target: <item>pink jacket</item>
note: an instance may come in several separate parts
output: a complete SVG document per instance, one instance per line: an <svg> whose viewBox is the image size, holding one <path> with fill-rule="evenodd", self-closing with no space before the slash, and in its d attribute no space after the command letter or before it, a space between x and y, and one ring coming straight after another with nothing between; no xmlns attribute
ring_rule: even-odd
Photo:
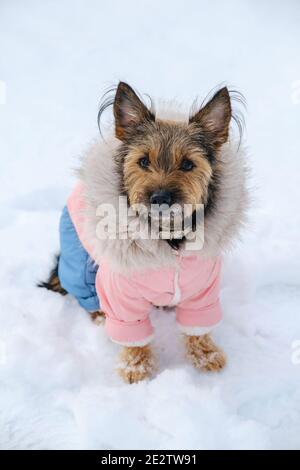
<svg viewBox="0 0 300 470"><path fill-rule="evenodd" d="M204 258L191 252L180 251L173 255L177 257L176 267L164 267L160 269L149 269L128 275L112 270L109 264L109 260L103 259L98 270L96 278L96 289L99 297L101 308L105 313L106 317L105 327L108 335L115 342L126 345L144 345L150 342L153 336L153 329L149 316L152 306L168 306L176 308L176 318L179 329L187 335L199 335L207 333L220 322L222 315L219 298L221 260ZM91 254L92 249L84 242L82 234L83 220L82 211L84 204L82 197L82 187L77 186L69 198L67 206L78 236L86 250Z"/></svg>

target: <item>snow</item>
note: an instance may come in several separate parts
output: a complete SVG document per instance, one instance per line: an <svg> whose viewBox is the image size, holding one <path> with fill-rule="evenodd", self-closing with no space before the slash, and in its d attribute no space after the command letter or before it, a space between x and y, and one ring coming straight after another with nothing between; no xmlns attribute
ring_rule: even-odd
<svg viewBox="0 0 300 470"><path fill-rule="evenodd" d="M298 1L226 1L112 1L80 0L11 2L3 0L0 6L0 159L0 257L0 447L4 449L61 449L65 448L108 449L148 448L163 449L257 449L300 448L300 367L299 354L300 326L299 159L300 80L299 44L300 5ZM96 115L102 91L122 78L154 98L174 98L189 105L197 95L202 98L217 84L224 82L243 91L248 103L246 118L253 201L249 225L240 244L225 260L222 297L226 318L214 337L229 357L227 368L218 375L200 374L184 360L182 340L175 330L173 313L153 312L153 321L156 328L155 351L159 366L153 380L131 386L123 384L114 371L119 347L107 340L102 327L94 326L75 300L35 288L35 283L46 276L58 246L58 223L60 211L74 182L73 170L86 146L97 134Z"/></svg>

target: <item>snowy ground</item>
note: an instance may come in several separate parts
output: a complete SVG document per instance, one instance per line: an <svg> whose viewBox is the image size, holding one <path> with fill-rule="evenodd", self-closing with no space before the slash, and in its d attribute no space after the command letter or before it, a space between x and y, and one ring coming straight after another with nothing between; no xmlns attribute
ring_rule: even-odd
<svg viewBox="0 0 300 470"><path fill-rule="evenodd" d="M103 2L88 0L38 1L0 0L0 285L0 447L5 449L88 448L96 449L159 448L239 449L244 448L300 448L300 364L296 341L300 341L300 218L299 211L300 131L300 1L152 1ZM216 335L229 357L228 367L218 376L199 374L184 360L181 340L176 334L173 314L154 313L153 321L157 328L155 348L161 370L151 381L131 386L124 385L113 371L118 348L106 338L101 328L95 328L75 301L35 288L36 281L45 278L58 244L58 223L60 210L73 183L72 169L89 141L97 135L96 116L99 99L104 89L121 78L154 97L174 98L190 104L197 95L202 97L217 84L225 82L241 90L248 100L247 135L252 169L253 205L250 223L242 244L226 259L222 295L226 319Z"/></svg>

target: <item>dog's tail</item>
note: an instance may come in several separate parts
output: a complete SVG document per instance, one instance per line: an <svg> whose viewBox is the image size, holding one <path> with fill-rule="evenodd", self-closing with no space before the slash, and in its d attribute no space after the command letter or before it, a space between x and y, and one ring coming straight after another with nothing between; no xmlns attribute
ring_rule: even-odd
<svg viewBox="0 0 300 470"><path fill-rule="evenodd" d="M39 287L45 288L47 289L56 292L60 293L62 295L66 295L67 291L62 287L59 279L58 272L59 256L60 255L56 256L55 266L54 267L51 271L48 280L45 282L41 282L36 285Z"/></svg>

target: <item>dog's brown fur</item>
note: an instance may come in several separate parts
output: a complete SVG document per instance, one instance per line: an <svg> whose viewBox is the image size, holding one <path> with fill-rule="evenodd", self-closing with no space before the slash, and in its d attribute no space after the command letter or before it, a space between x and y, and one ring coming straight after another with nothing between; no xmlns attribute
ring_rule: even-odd
<svg viewBox="0 0 300 470"><path fill-rule="evenodd" d="M231 104L228 89L224 88L214 95L211 101L198 112L191 117L188 123L156 119L154 115L142 102L129 86L124 83L119 83L114 102L115 128L116 135L123 143L116 157L118 164L120 178L123 191L128 197L130 205L142 203L148 206L150 197L153 192L159 190L169 190L173 196L172 203L195 205L201 203L207 205L211 187L214 183L214 169L217 174L217 156L221 145L227 141L231 116ZM181 164L186 161L192 162L193 168L189 171L184 171ZM149 165L146 169L139 164L142 157L148 158Z"/></svg>
<svg viewBox="0 0 300 470"><path fill-rule="evenodd" d="M193 133L195 129L187 125L171 122L158 121L151 127L149 131L141 141L137 140L130 148L123 167L124 188L129 198L130 204L143 203L149 205L149 195L158 189L167 189L175 195L175 203L194 205L207 202L208 185L212 175L212 168L203 151L193 143ZM193 171L181 171L181 164L184 159L190 160L194 165ZM139 166L139 159L144 155L148 156L150 164L146 171Z"/></svg>
<svg viewBox="0 0 300 470"><path fill-rule="evenodd" d="M154 113L147 108L127 84L119 83L114 102L115 129L116 137L124 143L117 157L120 178L123 191L128 197L129 204L143 203L148 206L151 194L158 190L167 190L173 195L172 203L194 205L201 203L208 206L208 200L212 193L213 178L218 171L218 153L222 145L227 141L231 116L231 107L230 98L227 88L220 89L208 104L191 117L188 123L155 119ZM218 371L225 365L225 355L213 342L208 335L186 337L186 347L187 355L195 367L201 370ZM150 376L153 370L153 359L150 347L125 347L120 355L125 366L119 369L120 374L125 381L130 383L139 381ZM192 163L192 170L185 171L181 164L186 160ZM146 158L147 167L143 167L139 162Z"/></svg>
<svg viewBox="0 0 300 470"><path fill-rule="evenodd" d="M222 350L217 347L209 335L205 335L201 336L185 336L185 343L187 356L194 366L200 370L205 371L219 371L225 366L226 362L226 356Z"/></svg>
<svg viewBox="0 0 300 470"><path fill-rule="evenodd" d="M65 296L67 292L62 286L59 278L58 271L58 265L59 257L57 257L56 262L54 267L50 273L48 280L45 282L38 283L38 287L42 287Z"/></svg>
<svg viewBox="0 0 300 470"><path fill-rule="evenodd" d="M187 357L196 368L205 372L219 372L226 364L226 355L213 341L209 334L199 336L185 336L185 347ZM149 345L142 347L124 347L121 352L120 359L121 363L118 372L125 382L130 383L134 383L151 377L155 368L155 364L153 354Z"/></svg>
<svg viewBox="0 0 300 470"><path fill-rule="evenodd" d="M222 145L228 141L229 127L232 116L230 96L226 86L218 91L207 104L191 116L188 122L157 119L153 111L146 107L128 84L120 82L113 100L110 100L100 108L98 120L106 106L113 104L115 123L115 135L121 143L114 154L119 184L119 193L127 196L129 205L141 203L149 207L151 195L157 191L165 190L172 194L172 204L176 203L180 205L189 204L194 208L198 204L204 204L206 215L213 208L224 163L219 157ZM223 368L226 362L225 354L215 345L209 335L185 337L185 344L187 356L196 368L207 371L217 371ZM122 349L119 373L124 380L129 383L137 382L151 376L154 369L154 359L150 346L127 346ZM48 282L42 286L66 294L60 285L57 272L53 272ZM94 312L91 319L96 323L103 323L105 316L103 312ZM188 169L183 165L187 162L192 166ZM141 163L146 159L147 166ZM124 257L129 253L127 249Z"/></svg>
<svg viewBox="0 0 300 470"><path fill-rule="evenodd" d="M130 383L135 383L145 379L150 378L152 374L155 367L155 364L152 351L149 345L142 347L124 347L121 352L120 359L120 364L118 370L119 374L125 382Z"/></svg>
<svg viewBox="0 0 300 470"><path fill-rule="evenodd" d="M185 347L187 357L196 368L202 371L209 372L219 372L226 364L226 355L213 341L209 335L201 336L185 336ZM151 377L155 368L155 362L151 347L148 345L143 347L123 347L120 356L120 364L118 368L118 372L122 379L129 384L138 382ZM95 324L100 325L104 324L105 320L105 315L103 311L92 312L91 317Z"/></svg>
<svg viewBox="0 0 300 470"><path fill-rule="evenodd" d="M105 320L105 315L103 311L99 310L100 311L92 312L90 315L92 320L95 324L100 325L104 324Z"/></svg>

